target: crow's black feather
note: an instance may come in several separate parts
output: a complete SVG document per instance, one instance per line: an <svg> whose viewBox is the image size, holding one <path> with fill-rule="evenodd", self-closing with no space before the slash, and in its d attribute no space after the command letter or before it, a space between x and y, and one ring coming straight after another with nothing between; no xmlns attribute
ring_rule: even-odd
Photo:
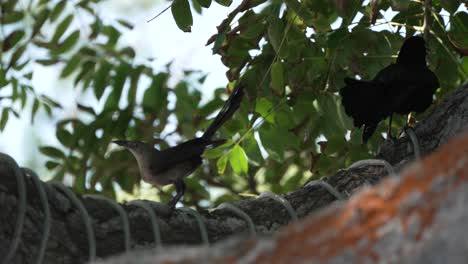
<svg viewBox="0 0 468 264"><path fill-rule="evenodd" d="M346 114L353 118L353 122L356 127L364 127L363 138L364 144L370 138L376 129L379 122L390 116L394 113L401 114L407 114L411 112L423 112L431 105L435 91L439 86L439 82L435 74L426 66L426 51L424 39L420 36L414 36L407 39L403 44L401 48L396 62L379 71L375 77L371 81L358 80L350 78L345 78L345 86L339 91Z"/></svg>

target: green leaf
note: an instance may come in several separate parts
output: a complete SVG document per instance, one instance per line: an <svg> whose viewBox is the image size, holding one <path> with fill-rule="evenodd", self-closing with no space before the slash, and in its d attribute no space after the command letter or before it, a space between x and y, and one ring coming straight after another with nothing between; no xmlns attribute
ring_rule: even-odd
<svg viewBox="0 0 468 264"><path fill-rule="evenodd" d="M247 157L242 147L238 145L237 145L230 151L229 156L229 161L232 168L236 174L247 173L248 171L248 162Z"/></svg>
<svg viewBox="0 0 468 264"><path fill-rule="evenodd" d="M3 48L2 46L3 52L5 52L9 50L13 47L24 37L25 33L23 30L18 30L14 31L7 36L3 42Z"/></svg>
<svg viewBox="0 0 468 264"><path fill-rule="evenodd" d="M52 111L51 107L47 104L44 104L42 105L44 109L50 118L52 115Z"/></svg>
<svg viewBox="0 0 468 264"><path fill-rule="evenodd" d="M232 140L228 140L227 142L215 148L205 150L203 154L203 157L209 159L213 159L217 158L221 156L225 153L225 150L232 146L234 142Z"/></svg>
<svg viewBox="0 0 468 264"><path fill-rule="evenodd" d="M337 119L338 123L343 130L351 130L353 127L353 123L351 119L351 118L346 115L345 111L340 99L338 97L334 97L335 105L336 105Z"/></svg>
<svg viewBox="0 0 468 264"><path fill-rule="evenodd" d="M85 61L81 66L81 70L76 76L73 83L74 83L75 87L79 82L83 80L83 92L86 91L89 86L89 85L93 79L92 78L95 72L95 68L96 64L95 62L90 60L91 61Z"/></svg>
<svg viewBox="0 0 468 264"><path fill-rule="evenodd" d="M196 0L201 6L205 8L209 8L212 2L212 0Z"/></svg>
<svg viewBox="0 0 468 264"><path fill-rule="evenodd" d="M225 171L227 164L227 157L228 159L227 155L224 155L220 157L217 161L217 168L218 174L223 174Z"/></svg>
<svg viewBox="0 0 468 264"><path fill-rule="evenodd" d="M52 42L58 43L59 40L64 33L66 31L73 20L73 15L71 14L62 20L62 21L57 27L55 32L52 38Z"/></svg>
<svg viewBox="0 0 468 264"><path fill-rule="evenodd" d="M468 14L465 12L459 12L450 18L451 27L450 28L449 35L450 39L449 39L452 44L458 48L461 49L467 50L468 48L468 40L467 36L468 32Z"/></svg>
<svg viewBox="0 0 468 264"><path fill-rule="evenodd" d="M77 68L80 63L81 56L77 55L74 55L69 61L62 71L60 77L60 78L64 78L68 76Z"/></svg>
<svg viewBox="0 0 468 264"><path fill-rule="evenodd" d="M166 73L160 73L154 77L151 84L149 88L145 91L142 104L145 111L157 113L161 111L166 104L167 100L167 94L168 96L166 85L165 86L168 76Z"/></svg>
<svg viewBox="0 0 468 264"><path fill-rule="evenodd" d="M7 68L9 68L16 65L17 62L21 57L26 49L26 45L25 45L18 47L14 52L11 57L9 64Z"/></svg>
<svg viewBox="0 0 468 264"><path fill-rule="evenodd" d="M129 73L131 72L131 67L129 64L125 63L121 63L116 69L116 73L113 79L113 85L112 83L113 88L111 93L109 95L104 106L104 108L106 111L110 110L114 110L118 109L118 104L120 100L124 85Z"/></svg>
<svg viewBox="0 0 468 264"><path fill-rule="evenodd" d="M18 64L13 67L16 71L20 71L26 67L29 63L30 61L28 57L27 59L26 59L19 64Z"/></svg>
<svg viewBox="0 0 468 264"><path fill-rule="evenodd" d="M274 123L274 113L270 113L271 108L272 110L273 105L269 100L263 97L264 98L261 98L257 99L255 110L258 113L267 121L271 123Z"/></svg>
<svg viewBox="0 0 468 264"><path fill-rule="evenodd" d="M440 5L451 14L455 13L459 6L460 6L461 2L462 1L456 0L440 0Z"/></svg>
<svg viewBox="0 0 468 264"><path fill-rule="evenodd" d="M0 123L0 131L3 131L7 123L9 116L9 110L8 108L4 108L2 111L2 113Z"/></svg>
<svg viewBox="0 0 468 264"><path fill-rule="evenodd" d="M24 14L23 12L15 11L10 11L12 12L8 12L5 14L1 14L4 15L4 16L1 21L2 24L8 24L15 23L19 21L24 18Z"/></svg>
<svg viewBox="0 0 468 264"><path fill-rule="evenodd" d="M65 156L63 152L57 148L49 146L45 146L47 147L40 147L39 150L42 153L47 156L55 158L64 158Z"/></svg>
<svg viewBox="0 0 468 264"><path fill-rule="evenodd" d="M48 66L53 65L59 62L59 60L57 59L39 59L37 60L36 61L36 62L44 66Z"/></svg>
<svg viewBox="0 0 468 264"><path fill-rule="evenodd" d="M279 161L283 161L283 159L285 148L285 144L278 144L278 142L282 142L286 143L285 139L291 140L290 135L279 127L274 126L267 124L265 124L258 130L262 145L269 154L273 158Z"/></svg>
<svg viewBox="0 0 468 264"><path fill-rule="evenodd" d="M134 25L129 22L121 19L117 19L117 22L128 29L131 29L129 30L133 29Z"/></svg>
<svg viewBox="0 0 468 264"><path fill-rule="evenodd" d="M119 53L122 55L127 56L131 58L134 58L136 54L135 55L135 51L134 49L130 47L126 47L126 48L121 49Z"/></svg>
<svg viewBox="0 0 468 264"><path fill-rule="evenodd" d="M232 0L215 0L218 4L228 7L232 4Z"/></svg>
<svg viewBox="0 0 468 264"><path fill-rule="evenodd" d="M176 23L179 28L180 29L185 32L191 32L191 27L193 24L193 20L188 0L175 0L172 4L171 10Z"/></svg>
<svg viewBox="0 0 468 264"><path fill-rule="evenodd" d="M272 64L271 71L271 84L273 89L276 94L281 95L284 93L285 82L284 81L284 73L283 66L281 62L276 62Z"/></svg>
<svg viewBox="0 0 468 264"><path fill-rule="evenodd" d="M3 71L2 67L0 67L0 88L1 88L9 84L9 83L6 79L6 74L4 70Z"/></svg>
<svg viewBox="0 0 468 264"><path fill-rule="evenodd" d="M133 113L133 107L128 107L122 111L121 110L117 119L114 123L114 128L113 126L112 132L111 130L113 136L124 137L132 119ZM106 132L110 132L111 131L104 131Z"/></svg>
<svg viewBox="0 0 468 264"><path fill-rule="evenodd" d="M27 94L25 90L23 89L20 94L20 98L21 108L23 110L26 104L27 98Z"/></svg>
<svg viewBox="0 0 468 264"><path fill-rule="evenodd" d="M38 4L39 7L44 5L50 2L50 0L40 0Z"/></svg>
<svg viewBox="0 0 468 264"><path fill-rule="evenodd" d="M405 11L409 8L410 2L411 1L403 0L392 0L392 6L393 10L398 11Z"/></svg>
<svg viewBox="0 0 468 264"><path fill-rule="evenodd" d="M40 40L35 39L31 41L37 46L41 48L43 48L51 50L55 49L59 46L57 44L50 42L38 41Z"/></svg>
<svg viewBox="0 0 468 264"><path fill-rule="evenodd" d="M343 44L343 40L348 36L348 32L347 28L339 28L328 35L327 46L332 49L336 48Z"/></svg>
<svg viewBox="0 0 468 264"><path fill-rule="evenodd" d="M215 96L215 98L203 106L199 108L198 113L201 116L207 116L211 114L220 108L221 108L224 103L219 97Z"/></svg>
<svg viewBox="0 0 468 264"><path fill-rule="evenodd" d="M220 33L219 32L216 36L215 42L212 51L213 49L213 54L219 53L218 52L218 50L222 47L224 42L225 42L226 38L226 33L224 32Z"/></svg>
<svg viewBox="0 0 468 264"><path fill-rule="evenodd" d="M206 149L203 154L203 157L207 159L214 159L219 157L223 155L225 150L224 148L216 147L217 148L210 149Z"/></svg>
<svg viewBox="0 0 468 264"><path fill-rule="evenodd" d="M256 14L253 10L249 10L238 20L241 35L246 38L249 39L255 39L265 32L266 29L265 18L263 14Z"/></svg>
<svg viewBox="0 0 468 264"><path fill-rule="evenodd" d="M47 19L49 15L50 11L49 9L43 9L38 15L34 25L33 30L32 37L34 37L38 32L39 34L40 30Z"/></svg>
<svg viewBox="0 0 468 264"><path fill-rule="evenodd" d="M31 123L35 122L34 121L34 118L37 113L37 112L39 108L39 101L36 99L34 99L34 101L31 114Z"/></svg>
<svg viewBox="0 0 468 264"><path fill-rule="evenodd" d="M2 13L10 12L14 11L15 6L18 5L18 1L20 0L2 0L1 5L2 3L1 9L2 7Z"/></svg>
<svg viewBox="0 0 468 264"><path fill-rule="evenodd" d="M100 66L98 70L95 75L94 82L94 93L97 99L99 100L102 96L105 90L105 89L108 85L107 81L108 81L110 73L111 70L113 65L108 62L106 61L108 60L105 60L101 61Z"/></svg>
<svg viewBox="0 0 468 264"><path fill-rule="evenodd" d="M106 36L108 36L108 39L107 46L114 47L117 42L121 35L121 34L115 27L111 26L105 26L104 28L103 26L103 31Z"/></svg>
<svg viewBox="0 0 468 264"><path fill-rule="evenodd" d="M116 177L116 181L124 191L128 193L132 193L135 185L135 182L136 178L134 177L128 177L128 176L121 173L118 174L120 175Z"/></svg>
<svg viewBox="0 0 468 264"><path fill-rule="evenodd" d="M73 135L67 130L63 128L57 128L56 132L56 136L60 143L65 146L67 147L71 147L73 138Z"/></svg>
<svg viewBox="0 0 468 264"><path fill-rule="evenodd" d="M314 15L309 9L306 5L300 3L296 0L284 0L284 1L288 8L290 8L304 21L306 25L311 26L313 25Z"/></svg>
<svg viewBox="0 0 468 264"><path fill-rule="evenodd" d="M59 166L60 164L60 163L53 161L47 161L45 165L48 170L52 170Z"/></svg>
<svg viewBox="0 0 468 264"><path fill-rule="evenodd" d="M54 22L60 15L64 9L65 5L66 7L66 0L62 0L53 8L49 18L51 22Z"/></svg>
<svg viewBox="0 0 468 264"><path fill-rule="evenodd" d="M192 1L192 7L195 11L196 13L201 14L202 14L202 8L198 2L199 1L193 0Z"/></svg>
<svg viewBox="0 0 468 264"><path fill-rule="evenodd" d="M71 34L60 44L57 44L60 46L56 49L50 51L53 55L57 55L65 52L69 50L76 44L78 40L80 35L80 31L78 29Z"/></svg>
<svg viewBox="0 0 468 264"><path fill-rule="evenodd" d="M205 186L203 186L199 180L192 177L189 177L184 180L186 184L189 189L195 191L197 196L198 195L201 196L202 199L210 199L210 193L207 191Z"/></svg>
<svg viewBox="0 0 468 264"><path fill-rule="evenodd" d="M145 66L141 65L139 65L135 67L137 68L132 69L132 71L130 75L130 87L127 94L127 101L129 105L135 105L136 101L136 95L140 78L141 77L144 70L145 70Z"/></svg>
<svg viewBox="0 0 468 264"><path fill-rule="evenodd" d="M267 29L269 41L273 47L276 52L276 53L280 53L281 43L283 39L284 31L285 33L283 21L275 17L276 18L272 18Z"/></svg>
<svg viewBox="0 0 468 264"><path fill-rule="evenodd" d="M262 165L264 160L262 155L258 144L257 141L253 135L253 133L249 133L249 135L245 137L243 143L243 147L246 153L249 158L249 163L254 165L256 166L260 166Z"/></svg>

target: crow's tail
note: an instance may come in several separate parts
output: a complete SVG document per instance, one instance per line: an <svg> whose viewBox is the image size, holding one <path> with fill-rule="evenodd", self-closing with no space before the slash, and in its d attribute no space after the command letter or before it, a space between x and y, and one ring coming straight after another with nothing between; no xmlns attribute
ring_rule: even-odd
<svg viewBox="0 0 468 264"><path fill-rule="evenodd" d="M243 86L241 85L237 85L231 95L225 103L222 108L218 114L207 129L203 135L203 138L207 139L211 139L211 138L215 133L225 122L229 120L239 107L243 97L244 93Z"/></svg>

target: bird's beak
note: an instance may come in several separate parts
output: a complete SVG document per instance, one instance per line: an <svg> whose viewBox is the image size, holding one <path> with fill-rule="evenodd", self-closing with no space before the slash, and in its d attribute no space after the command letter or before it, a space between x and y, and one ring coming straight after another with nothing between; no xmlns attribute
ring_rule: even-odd
<svg viewBox="0 0 468 264"><path fill-rule="evenodd" d="M123 147L127 147L128 145L128 141L124 140L116 140L112 141L112 142L118 145Z"/></svg>

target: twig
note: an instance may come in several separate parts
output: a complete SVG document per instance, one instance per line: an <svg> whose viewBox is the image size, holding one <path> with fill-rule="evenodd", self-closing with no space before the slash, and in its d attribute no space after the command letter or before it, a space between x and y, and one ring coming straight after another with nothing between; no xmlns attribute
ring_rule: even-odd
<svg viewBox="0 0 468 264"><path fill-rule="evenodd" d="M155 16L146 22L148 22L148 23L152 21L161 15L165 12L171 7L172 7L173 2L168 6Z"/></svg>
<svg viewBox="0 0 468 264"><path fill-rule="evenodd" d="M432 1L430 0L425 0L424 5L424 18L423 31L424 37L427 41L430 34L430 29L432 25L432 15L431 11L432 7Z"/></svg>

